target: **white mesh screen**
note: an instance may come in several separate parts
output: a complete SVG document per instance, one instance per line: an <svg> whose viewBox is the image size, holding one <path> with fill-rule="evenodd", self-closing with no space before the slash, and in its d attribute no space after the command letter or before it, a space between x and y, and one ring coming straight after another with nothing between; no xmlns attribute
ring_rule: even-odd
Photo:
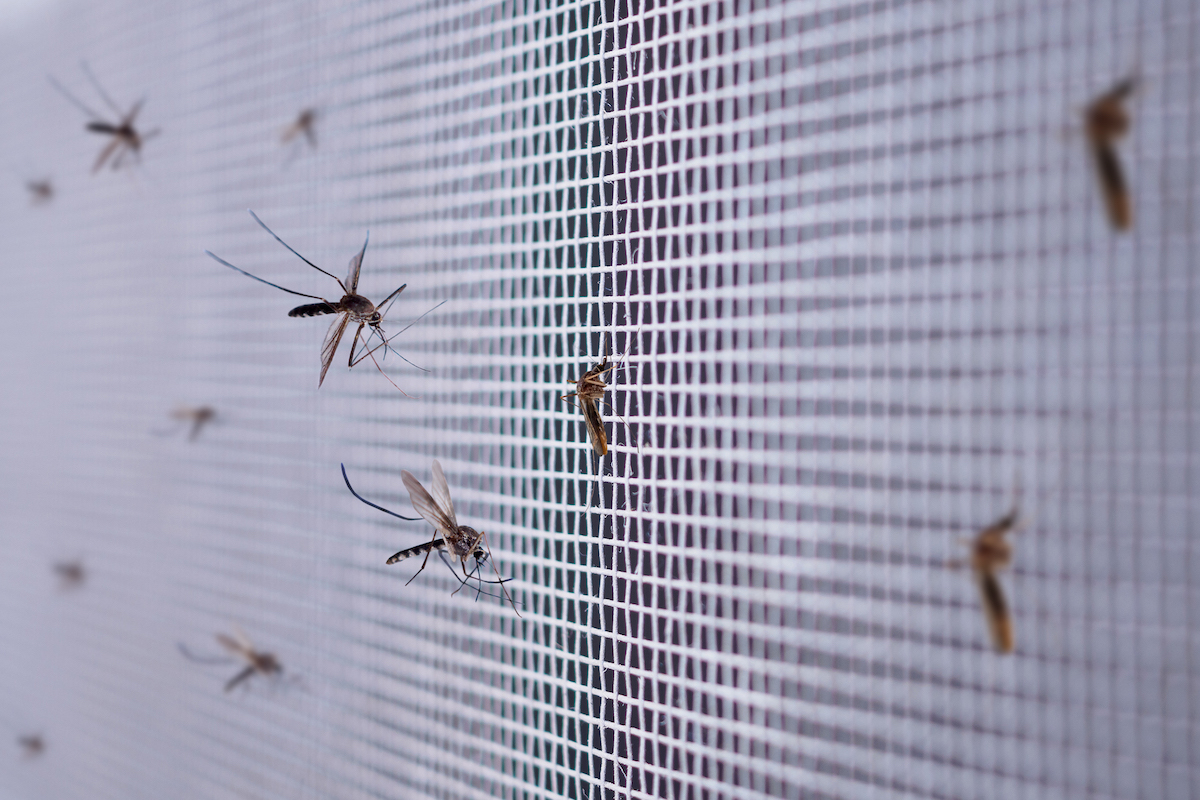
<svg viewBox="0 0 1200 800"><path fill-rule="evenodd" d="M8 306L0 321L8 353L0 394L4 558L0 559L0 796L70 798L1190 798L1200 794L1197 495L1197 118L1199 12L1192 3L711 2L151 3L72 1L0 11ZM407 399L367 362L347 372L345 347L317 391L323 321L286 318L296 299L214 264L202 249L300 293L329 294L333 283L282 249L244 213L249 206L305 257L339 275L370 229L361 290L374 300L407 283L385 326L392 333L444 301L396 341L420 371L389 355L383 365ZM443 463L461 522L484 531L520 610L457 586L441 563L384 565L389 554L429 539L429 525L386 518L349 495L338 463L366 498L413 517L400 470L428 483L433 458ZM1083 107L1128 74L1137 74L1132 133L1118 146L1133 189L1135 229L1116 235L1106 221L1081 127ZM945 565L1017 499L1027 521L1001 582L1014 612L1016 653L993 653L970 572ZM138 168L88 175L103 141L46 81L47 72L96 107L82 57L121 106L147 97L138 124L161 129ZM285 677L222 693L237 666L192 663L179 652L218 656L214 634L239 627L284 664ZM621 361L604 412L612 451L597 463L578 411L558 397L606 353ZM178 404L212 404L218 417L194 442L167 415ZM317 109L315 148L279 137L304 107ZM78 558L87 570L84 586L60 591L51 564ZM52 176L54 201L32 208L22 182ZM40 758L23 759L16 738L38 731L47 745Z"/></svg>

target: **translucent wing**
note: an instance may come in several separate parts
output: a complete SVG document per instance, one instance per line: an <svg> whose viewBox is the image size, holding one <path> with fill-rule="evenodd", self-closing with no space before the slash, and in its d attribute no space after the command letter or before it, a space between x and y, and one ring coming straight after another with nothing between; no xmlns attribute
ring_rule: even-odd
<svg viewBox="0 0 1200 800"><path fill-rule="evenodd" d="M122 120L122 125L132 125L136 120L141 108L145 101L145 97L134 104L134 105L124 117Z"/></svg>
<svg viewBox="0 0 1200 800"><path fill-rule="evenodd" d="M443 471L439 461L434 460L432 465L433 477L431 487L432 494L435 500L445 511L454 530L458 528L454 507Z"/></svg>
<svg viewBox="0 0 1200 800"><path fill-rule="evenodd" d="M976 577L984 613L993 645L997 651L1004 653L1012 652L1014 648L1014 637L1012 621L1004 596L995 573L989 570L976 570Z"/></svg>
<svg viewBox="0 0 1200 800"><path fill-rule="evenodd" d="M597 403L591 399L580 396L580 405L589 435L595 451L599 456L607 455L607 438Z"/></svg>
<svg viewBox="0 0 1200 800"><path fill-rule="evenodd" d="M410 501L419 514L437 530L442 536L453 535L457 532L457 524L452 516L448 516L410 472L404 470L402 474L402 479L410 494Z"/></svg>
<svg viewBox="0 0 1200 800"><path fill-rule="evenodd" d="M343 312L332 324L325 338L322 349L322 367L319 382L319 387L322 385L349 321L349 315Z"/></svg>
<svg viewBox="0 0 1200 800"><path fill-rule="evenodd" d="M1099 142L1093 148L1099 177L1109 219L1114 228L1126 231L1132 227L1132 212L1129 191L1119 159L1113 146L1108 142Z"/></svg>
<svg viewBox="0 0 1200 800"><path fill-rule="evenodd" d="M350 293L355 293L357 289L360 274L361 266L369 240L369 231L361 251L353 257L349 262L348 272L344 284L346 291Z"/></svg>
<svg viewBox="0 0 1200 800"><path fill-rule="evenodd" d="M232 654L243 658L247 658L248 654L247 648L242 643L235 639L224 634L216 634L217 641L228 651Z"/></svg>

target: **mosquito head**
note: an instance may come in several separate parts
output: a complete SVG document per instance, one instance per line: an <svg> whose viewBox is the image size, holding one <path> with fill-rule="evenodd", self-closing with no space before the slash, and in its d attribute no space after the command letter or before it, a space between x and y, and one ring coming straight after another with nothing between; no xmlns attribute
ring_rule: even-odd
<svg viewBox="0 0 1200 800"><path fill-rule="evenodd" d="M366 323L374 329L379 330L382 323L383 318L380 312L377 310L371 313L366 319Z"/></svg>

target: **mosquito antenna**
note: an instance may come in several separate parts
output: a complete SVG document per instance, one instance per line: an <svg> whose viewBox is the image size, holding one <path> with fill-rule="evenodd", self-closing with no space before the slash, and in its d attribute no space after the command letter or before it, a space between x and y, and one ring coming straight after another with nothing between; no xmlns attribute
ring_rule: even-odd
<svg viewBox="0 0 1200 800"><path fill-rule="evenodd" d="M256 222L283 246L307 264L322 273L334 279L341 287L346 295L350 293L341 280L334 275L319 267L301 255L285 242L267 226L261 220L251 209L247 209Z"/></svg>
<svg viewBox="0 0 1200 800"><path fill-rule="evenodd" d="M108 95L97 79L86 61L81 61L81 67L100 95L115 113L118 119L122 118L123 114L118 106Z"/></svg>
<svg viewBox="0 0 1200 800"><path fill-rule="evenodd" d="M286 288L260 278L239 268L212 253L211 251L205 250L204 252L219 263L255 280L291 294L312 299L317 299L327 303L329 302L321 297L298 292Z"/></svg>
<svg viewBox="0 0 1200 800"><path fill-rule="evenodd" d="M101 120L104 118L95 112L72 94L55 79L52 75L47 75L48 79L53 86L67 99L73 104L94 120Z"/></svg>
<svg viewBox="0 0 1200 800"><path fill-rule="evenodd" d="M421 521L421 517L415 518L408 518L391 511L367 500L357 493L353 488L348 479L347 473L343 463L341 466L343 477L349 491L358 499L365 504L397 518L407 521Z"/></svg>

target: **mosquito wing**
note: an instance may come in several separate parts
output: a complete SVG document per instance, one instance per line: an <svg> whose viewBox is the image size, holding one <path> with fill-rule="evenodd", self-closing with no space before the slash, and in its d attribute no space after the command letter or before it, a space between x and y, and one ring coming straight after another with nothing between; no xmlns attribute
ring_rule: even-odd
<svg viewBox="0 0 1200 800"><path fill-rule="evenodd" d="M1098 142L1093 147L1099 177L1109 219L1114 228L1126 231L1132 227L1132 212L1129 191L1120 162L1115 149L1110 142Z"/></svg>
<svg viewBox="0 0 1200 800"><path fill-rule="evenodd" d="M334 321L328 331L322 348L322 365L319 382L319 387L321 386L349 322L349 315L343 311Z"/></svg>
<svg viewBox="0 0 1200 800"><path fill-rule="evenodd" d="M456 514L445 477L439 461L434 460L432 466L433 477L431 485L432 495L434 499L445 511L453 530L457 529Z"/></svg>
<svg viewBox="0 0 1200 800"><path fill-rule="evenodd" d="M361 250L349 262L347 277L344 283L347 293L356 293L360 275L361 267L369 239L369 231L367 237Z"/></svg>
<svg viewBox="0 0 1200 800"><path fill-rule="evenodd" d="M249 650L246 645L234 638L223 634L216 634L217 641L230 653L245 659L249 657Z"/></svg>
<svg viewBox="0 0 1200 800"><path fill-rule="evenodd" d="M457 526L452 510L449 516L411 473L406 470L402 472L402 479L409 492L411 503L421 516L435 528L442 537L455 535L457 531Z"/></svg>
<svg viewBox="0 0 1200 800"><path fill-rule="evenodd" d="M598 405L595 401L587 397L579 396L581 410L582 410L587 430L592 442L595 452L600 456L606 455L608 450L606 434Z"/></svg>
<svg viewBox="0 0 1200 800"><path fill-rule="evenodd" d="M976 577L984 613L993 645L997 651L1004 653L1012 652L1014 648L1014 637L1012 621L1003 592L994 571L988 570L976 570Z"/></svg>
<svg viewBox="0 0 1200 800"><path fill-rule="evenodd" d="M121 122L122 126L132 126L136 119L146 99L144 98L137 101L134 105L124 117Z"/></svg>

